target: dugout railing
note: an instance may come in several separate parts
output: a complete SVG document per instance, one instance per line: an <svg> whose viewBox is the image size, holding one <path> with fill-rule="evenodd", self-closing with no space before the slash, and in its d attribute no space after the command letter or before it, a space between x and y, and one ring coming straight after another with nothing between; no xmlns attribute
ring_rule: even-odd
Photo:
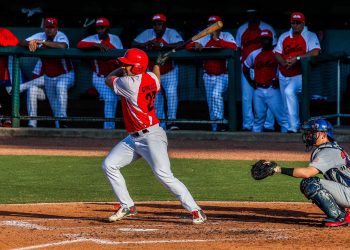
<svg viewBox="0 0 350 250"><path fill-rule="evenodd" d="M350 88L350 56L345 52L331 53L333 54L321 55L315 57L302 59L303 85L303 90L301 96L301 120L305 121L310 118L318 117L331 119L336 126L345 125L349 122L342 118L350 118L350 102L348 101Z"/></svg>
<svg viewBox="0 0 350 250"><path fill-rule="evenodd" d="M12 119L12 127L17 128L21 126L21 121L26 121L33 118L39 121L52 121L57 120L87 122L106 121L111 121L122 122L121 113L117 113L116 118L112 119L104 118L102 113L98 116L80 115L70 115L69 110L67 118L52 117L54 115L39 115L35 117L29 117L20 107L21 103L20 84L20 70L23 76L23 66L27 71L31 72L34 64L32 62L27 65L23 61L41 57L54 58L69 58L75 61L75 73L80 72L78 77L85 77L87 82L83 87L92 86L91 80L87 80L89 78L92 71L86 67L89 65L83 62L98 58L107 59L115 59L120 56L123 56L126 50L113 50L105 52L95 51L83 51L75 48L67 49L39 49L35 52L30 52L26 49L21 47L0 47L0 55L6 56L10 55L14 57L13 62L13 75L11 110L11 115L2 115L1 119L8 118ZM228 68L228 87L227 96L225 97L227 120L216 121L216 123L227 124L230 131L237 131L237 126L238 114L237 97L240 98L236 93L240 93L240 82L241 72L238 52L226 49L216 49L214 50L208 50L201 52L194 52L181 50L171 54L170 58L174 60L181 65L179 74L183 74L187 69L191 70L190 80L179 78L182 82L183 86L195 84L197 87L187 91L191 91L195 93L179 93L179 99L183 98L191 100L196 104L196 100L201 100L202 103L206 103L206 97L203 91L203 86L198 87L199 84L203 85L201 77L203 73L202 64L202 60L207 59L226 59ZM185 117L178 117L175 123L184 124L205 124L209 125L213 123L209 118L209 114L203 115L199 118L194 113L192 119L190 114ZM154 52L149 53L150 58L155 58L158 54ZM79 92L80 85L76 84L74 92ZM69 92L69 98L75 93ZM79 98L79 94L75 94L75 98ZM77 75L75 80L77 81Z"/></svg>

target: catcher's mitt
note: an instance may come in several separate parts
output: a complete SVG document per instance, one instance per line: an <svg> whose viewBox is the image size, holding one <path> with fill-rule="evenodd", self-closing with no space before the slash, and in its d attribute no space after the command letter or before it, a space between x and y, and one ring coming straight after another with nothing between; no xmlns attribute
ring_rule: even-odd
<svg viewBox="0 0 350 250"><path fill-rule="evenodd" d="M261 180L269 176L271 176L275 173L274 169L277 165L277 163L273 161L260 160L258 161L252 165L251 172L252 177L256 180Z"/></svg>

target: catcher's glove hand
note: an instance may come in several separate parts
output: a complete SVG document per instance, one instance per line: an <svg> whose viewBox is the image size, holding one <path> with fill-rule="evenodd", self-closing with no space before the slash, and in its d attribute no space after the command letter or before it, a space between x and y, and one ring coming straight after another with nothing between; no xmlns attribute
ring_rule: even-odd
<svg viewBox="0 0 350 250"><path fill-rule="evenodd" d="M156 63L154 64L161 66L163 66L168 58L169 58L169 56L171 52L167 52L163 54L164 53L159 52L158 56L156 60Z"/></svg>
<svg viewBox="0 0 350 250"><path fill-rule="evenodd" d="M275 172L274 168L277 166L277 163L273 161L260 160L258 161L252 165L251 172L252 177L256 180L261 180L269 176L272 176Z"/></svg>

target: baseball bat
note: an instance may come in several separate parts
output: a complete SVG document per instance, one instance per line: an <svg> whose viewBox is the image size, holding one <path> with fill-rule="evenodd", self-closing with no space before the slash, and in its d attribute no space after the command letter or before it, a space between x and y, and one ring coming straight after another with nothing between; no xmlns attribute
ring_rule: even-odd
<svg viewBox="0 0 350 250"><path fill-rule="evenodd" d="M218 21L214 23L198 33L188 40L186 41L182 44L174 48L170 51L164 54L167 56L171 53L177 52L176 51L176 50L187 45L188 43L197 41L199 39L207 35L212 33L217 30L222 28L223 26L223 25L222 21Z"/></svg>

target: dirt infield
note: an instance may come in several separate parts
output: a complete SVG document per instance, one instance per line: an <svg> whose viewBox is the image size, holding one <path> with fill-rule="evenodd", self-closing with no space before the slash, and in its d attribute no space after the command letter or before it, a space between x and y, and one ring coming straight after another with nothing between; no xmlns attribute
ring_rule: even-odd
<svg viewBox="0 0 350 250"><path fill-rule="evenodd" d="M325 249L330 247L334 249L344 249L349 247L350 231L346 228L327 229L320 227L322 214L313 204L293 203L212 202L199 202L209 217L208 223L201 225L192 225L189 215L178 203L170 202L140 202L136 204L139 212L136 216L114 223L109 223L104 219L112 213L112 204L102 203L75 203L53 204L15 205L0 205L0 249L7 249L144 249L156 250L161 249L235 249L239 248L250 249L302 249L306 248L319 249Z"/></svg>
<svg viewBox="0 0 350 250"><path fill-rule="evenodd" d="M208 223L201 225L192 225L189 214L176 202L137 202L138 215L116 223L109 223L105 220L112 212L112 203L85 203L0 205L0 249L153 249L248 249L302 249L307 248L330 249L341 249L350 248L350 231L346 227L331 229L320 227L324 215L315 205L308 203L265 203L243 202L199 202L208 215ZM253 160L261 158L276 160L308 161L309 153L304 153L302 143L276 143L220 141L193 141L169 140L169 155L174 158L219 159L242 159ZM117 141L112 139L104 139L48 138L0 137L0 154L61 155L104 156Z"/></svg>

